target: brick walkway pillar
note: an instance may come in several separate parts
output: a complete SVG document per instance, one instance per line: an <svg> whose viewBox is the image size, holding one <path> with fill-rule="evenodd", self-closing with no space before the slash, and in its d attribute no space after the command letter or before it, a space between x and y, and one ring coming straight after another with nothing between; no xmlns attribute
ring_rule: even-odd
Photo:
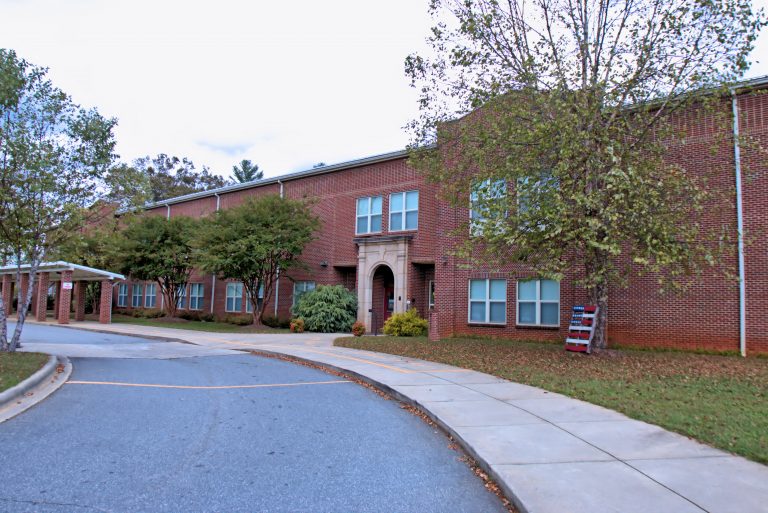
<svg viewBox="0 0 768 513"><path fill-rule="evenodd" d="M430 341L435 342L440 340L438 325L438 313L434 308L429 311L429 316L428 323L429 323L428 330L428 337Z"/></svg>
<svg viewBox="0 0 768 513"><path fill-rule="evenodd" d="M86 296L87 282L83 281L79 281L75 283L75 320L78 321L85 321L85 308Z"/></svg>
<svg viewBox="0 0 768 513"><path fill-rule="evenodd" d="M5 312L6 316L10 315L12 309L13 291L13 286L12 277L10 274L2 275L2 295Z"/></svg>
<svg viewBox="0 0 768 513"><path fill-rule="evenodd" d="M36 320L40 322L46 321L48 292L50 272L42 272L38 274L38 281L36 303Z"/></svg>
<svg viewBox="0 0 768 513"><path fill-rule="evenodd" d="M70 310L72 298L72 288L65 288L67 282L71 287L72 281L72 271L61 271L61 287L59 295L58 313L58 324L69 324L70 318Z"/></svg>
<svg viewBox="0 0 768 513"><path fill-rule="evenodd" d="M29 274L21 274L21 282L19 286L19 290L21 293L21 301L17 305L17 315L22 307L22 303L26 298L26 294L28 289L29 279ZM18 292L17 295L18 297Z"/></svg>
<svg viewBox="0 0 768 513"><path fill-rule="evenodd" d="M113 284L110 280L101 280L101 289L99 311L99 322L105 324L111 323L112 300Z"/></svg>

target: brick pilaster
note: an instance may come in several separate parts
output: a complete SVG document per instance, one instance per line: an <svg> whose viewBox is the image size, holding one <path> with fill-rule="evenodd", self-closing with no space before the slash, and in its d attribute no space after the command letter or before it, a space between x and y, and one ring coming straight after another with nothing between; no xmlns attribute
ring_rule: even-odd
<svg viewBox="0 0 768 513"><path fill-rule="evenodd" d="M429 316L428 323L429 321L428 334L429 341L436 342L440 340L438 325L438 317L437 312L434 308L429 311Z"/></svg>
<svg viewBox="0 0 768 513"><path fill-rule="evenodd" d="M11 274L7 274L2 276L2 294L4 307L6 316L10 315L12 309L13 291L13 283Z"/></svg>
<svg viewBox="0 0 768 513"><path fill-rule="evenodd" d="M68 324L70 320L70 310L72 298L72 290L63 288L65 283L72 283L72 271L63 271L61 274L61 287L59 295L59 301L58 310L59 314L57 319L59 324Z"/></svg>
<svg viewBox="0 0 768 513"><path fill-rule="evenodd" d="M83 281L78 281L75 285L75 321L85 321L85 308L86 294L87 282Z"/></svg>
<svg viewBox="0 0 768 513"><path fill-rule="evenodd" d="M35 310L36 316L36 320L40 322L46 321L48 292L50 273L46 272L42 272L38 274L38 282L36 300L36 306Z"/></svg>
<svg viewBox="0 0 768 513"><path fill-rule="evenodd" d="M111 323L113 283L109 280L103 280L101 283L101 288L99 312L99 322L105 324Z"/></svg>

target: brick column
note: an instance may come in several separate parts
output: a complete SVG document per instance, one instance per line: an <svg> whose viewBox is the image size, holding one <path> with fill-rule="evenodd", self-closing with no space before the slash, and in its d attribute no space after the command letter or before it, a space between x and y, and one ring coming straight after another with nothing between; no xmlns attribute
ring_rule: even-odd
<svg viewBox="0 0 768 513"><path fill-rule="evenodd" d="M21 292L21 296L22 300L17 304L17 316L19 313L23 302L26 298L28 288L29 280L29 274L21 274L21 282L19 285L19 289ZM18 290L17 295L18 297Z"/></svg>
<svg viewBox="0 0 768 513"><path fill-rule="evenodd" d="M6 316L10 315L12 309L13 291L13 286L12 277L10 274L2 275L2 295L5 312Z"/></svg>
<svg viewBox="0 0 768 513"><path fill-rule="evenodd" d="M99 322L105 324L111 323L113 283L109 280L101 280L101 288L99 312Z"/></svg>
<svg viewBox="0 0 768 513"><path fill-rule="evenodd" d="M50 273L46 272L38 273L38 280L36 310L36 320L43 323L46 319L48 290Z"/></svg>
<svg viewBox="0 0 768 513"><path fill-rule="evenodd" d="M70 320L70 310L72 298L72 290L63 288L65 283L72 283L72 271L61 271L61 287L59 295L58 313L58 324L68 324Z"/></svg>
<svg viewBox="0 0 768 513"><path fill-rule="evenodd" d="M87 282L83 281L78 281L75 285L75 321L85 321L85 308L86 294Z"/></svg>
<svg viewBox="0 0 768 513"><path fill-rule="evenodd" d="M430 341L435 342L440 340L438 325L438 316L437 312L434 308L429 311L429 318L428 337Z"/></svg>

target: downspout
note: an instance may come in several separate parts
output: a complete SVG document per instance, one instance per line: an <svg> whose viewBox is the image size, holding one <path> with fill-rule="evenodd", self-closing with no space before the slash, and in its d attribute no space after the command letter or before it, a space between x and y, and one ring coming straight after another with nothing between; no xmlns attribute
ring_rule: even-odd
<svg viewBox="0 0 768 513"><path fill-rule="evenodd" d="M213 273L212 278L211 298L210 307L210 313L213 314L214 312L215 290L216 282L216 275ZM218 193L214 193L216 200L216 212L220 211L220 196Z"/></svg>
<svg viewBox="0 0 768 513"><path fill-rule="evenodd" d="M277 317L278 315L279 298L280 274L280 270L278 266L276 273L275 297L274 312L274 316ZM278 179L277 181L279 185L279 194L281 199L284 198L284 186L282 181Z"/></svg>
<svg viewBox="0 0 768 513"><path fill-rule="evenodd" d="M738 249L739 296L739 343L741 356L746 357L746 314L745 267L743 233L743 205L741 171L739 118L738 103L735 89L731 89L732 101L734 150L735 172L736 198Z"/></svg>
<svg viewBox="0 0 768 513"><path fill-rule="evenodd" d="M169 204L166 204L167 210L167 217L166 215L167 220L170 220L171 214L171 209Z"/></svg>

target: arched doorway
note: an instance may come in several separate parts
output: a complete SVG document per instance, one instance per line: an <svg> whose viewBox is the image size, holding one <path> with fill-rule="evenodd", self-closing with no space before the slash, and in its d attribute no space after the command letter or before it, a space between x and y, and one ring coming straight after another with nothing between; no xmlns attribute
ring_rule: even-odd
<svg viewBox="0 0 768 513"><path fill-rule="evenodd" d="M372 308L371 331L380 333L384 323L395 311L395 278L392 270L387 264L381 264L375 269L371 279L372 303Z"/></svg>

